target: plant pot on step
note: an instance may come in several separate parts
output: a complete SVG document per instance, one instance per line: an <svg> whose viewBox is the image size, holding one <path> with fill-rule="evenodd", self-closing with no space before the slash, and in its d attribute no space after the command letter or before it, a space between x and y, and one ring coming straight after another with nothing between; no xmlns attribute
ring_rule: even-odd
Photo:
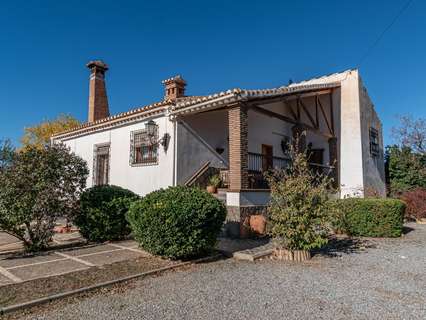
<svg viewBox="0 0 426 320"><path fill-rule="evenodd" d="M274 257L280 260L295 261L299 262L303 261L308 260L312 257L310 251L304 250L289 250L282 248L276 248L273 253Z"/></svg>
<svg viewBox="0 0 426 320"><path fill-rule="evenodd" d="M217 192L217 188L214 186L209 185L210 186L207 186L206 190L208 191L206 192L213 194Z"/></svg>

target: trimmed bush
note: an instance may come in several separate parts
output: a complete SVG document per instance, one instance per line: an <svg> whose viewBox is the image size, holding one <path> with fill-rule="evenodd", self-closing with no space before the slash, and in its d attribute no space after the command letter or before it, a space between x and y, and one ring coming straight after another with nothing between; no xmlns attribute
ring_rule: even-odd
<svg viewBox="0 0 426 320"><path fill-rule="evenodd" d="M130 234L130 227L126 219L126 215L132 202L140 198L136 194L129 190L117 186L109 185L103 186L96 186L84 191L80 199L81 208L80 212L75 219L74 222L80 229L81 234L90 241L98 242L102 242L110 240L118 240L123 238Z"/></svg>
<svg viewBox="0 0 426 320"><path fill-rule="evenodd" d="M397 199L359 198L347 198L349 199L336 200L339 208L341 221L337 222L340 230L350 235L358 236L377 237L398 237L402 235L404 213L406 205L403 201Z"/></svg>
<svg viewBox="0 0 426 320"><path fill-rule="evenodd" d="M174 259L183 258L188 258L204 254L213 248L226 216L226 210L224 204L210 194L201 189L177 186L163 189L150 193L142 199L133 203L129 210L128 217L134 236L141 246L150 253Z"/></svg>
<svg viewBox="0 0 426 320"><path fill-rule="evenodd" d="M426 189L418 188L413 190L405 192L400 198L407 204L406 214L406 218L413 219L419 219L426 218Z"/></svg>

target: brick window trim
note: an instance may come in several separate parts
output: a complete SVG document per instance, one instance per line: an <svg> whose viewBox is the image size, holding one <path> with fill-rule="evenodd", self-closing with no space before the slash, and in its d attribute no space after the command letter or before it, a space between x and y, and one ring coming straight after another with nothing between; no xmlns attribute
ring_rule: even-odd
<svg viewBox="0 0 426 320"><path fill-rule="evenodd" d="M155 148L154 154L155 152L155 156L151 159L143 160L140 162L136 162L136 153L135 136L139 134L146 134L146 129L140 129L142 130L131 131L130 136L130 150L129 165L132 167L138 167L151 166L158 165L159 163L159 152L158 154L159 149L157 145L152 147ZM157 130L155 139L158 140L158 130Z"/></svg>

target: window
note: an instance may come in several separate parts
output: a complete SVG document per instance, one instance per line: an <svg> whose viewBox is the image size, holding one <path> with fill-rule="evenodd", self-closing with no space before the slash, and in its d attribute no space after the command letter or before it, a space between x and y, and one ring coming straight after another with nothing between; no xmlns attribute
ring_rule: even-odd
<svg viewBox="0 0 426 320"><path fill-rule="evenodd" d="M146 130L139 130L141 131L131 132L131 148L130 165L150 165L158 163L158 145L151 143ZM158 132L155 133L158 135Z"/></svg>
<svg viewBox="0 0 426 320"><path fill-rule="evenodd" d="M93 185L99 186L100 185L107 185L109 182L109 174L110 144L103 144L101 145L95 145L94 151L93 172Z"/></svg>
<svg viewBox="0 0 426 320"><path fill-rule="evenodd" d="M378 130L374 128L370 128L370 132L369 130L370 136L370 153L372 156L373 157L378 157L380 154L379 141L379 137Z"/></svg>

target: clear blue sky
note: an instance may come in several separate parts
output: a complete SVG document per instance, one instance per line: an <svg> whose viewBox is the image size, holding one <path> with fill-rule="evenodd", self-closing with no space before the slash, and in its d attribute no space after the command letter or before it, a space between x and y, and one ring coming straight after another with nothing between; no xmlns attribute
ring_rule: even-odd
<svg viewBox="0 0 426 320"><path fill-rule="evenodd" d="M84 64L91 59L102 59L110 65L107 82L111 113L115 113L160 100L163 94L161 80L180 73L188 82L187 93L196 95L209 93L233 87L256 88L272 87L286 84L290 78L295 81L356 67L361 58L406 2L405 0L378 1L186 1L19 1L5 0L0 2L0 139L8 137L17 142L24 128L62 113L69 113L84 121L87 117L88 71ZM388 131L396 122L395 114L408 113L418 117L426 117L426 1L415 0L385 35L360 67L361 74L384 124L387 143L391 142Z"/></svg>

